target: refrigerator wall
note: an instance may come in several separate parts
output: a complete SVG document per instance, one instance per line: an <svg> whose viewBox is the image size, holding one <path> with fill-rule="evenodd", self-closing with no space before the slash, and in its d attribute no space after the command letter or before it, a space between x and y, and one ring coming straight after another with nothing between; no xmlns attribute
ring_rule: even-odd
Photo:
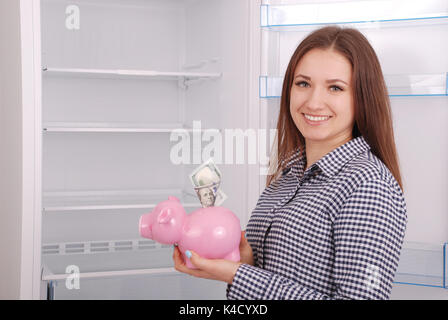
<svg viewBox="0 0 448 320"><path fill-rule="evenodd" d="M34 265L40 266L39 254L33 255L34 250L39 248L38 232L34 233L35 225L39 225L39 221L35 217L41 214L36 208L34 195L37 185L35 177L39 170L35 162L37 150L35 146L35 117L39 116L35 107L36 97L34 93L35 78L34 72L40 75L40 70L34 70L34 40L32 32L32 11L24 11L19 1L13 0L0 1L0 50L1 54L0 65L0 146L1 150L0 171L0 254L2 258L0 265L0 299L30 299L34 293L38 296L40 291L32 289L34 284L39 284L40 268Z"/></svg>

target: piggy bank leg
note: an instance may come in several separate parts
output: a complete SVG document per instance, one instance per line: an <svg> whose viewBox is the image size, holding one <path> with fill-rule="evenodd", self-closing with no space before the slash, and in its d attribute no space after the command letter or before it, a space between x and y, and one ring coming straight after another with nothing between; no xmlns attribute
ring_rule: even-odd
<svg viewBox="0 0 448 320"><path fill-rule="evenodd" d="M235 262L239 262L240 260L240 252L238 247L224 257L225 260L230 260Z"/></svg>

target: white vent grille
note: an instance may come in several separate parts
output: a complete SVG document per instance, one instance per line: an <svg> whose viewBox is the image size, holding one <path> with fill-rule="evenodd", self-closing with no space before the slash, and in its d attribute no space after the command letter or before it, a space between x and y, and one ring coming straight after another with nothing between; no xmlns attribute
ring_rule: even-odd
<svg viewBox="0 0 448 320"><path fill-rule="evenodd" d="M150 250L166 248L169 248L173 245L166 245L160 244L152 240L132 239L134 240L121 240L101 241L81 242L59 243L44 244L42 247L42 255L57 255L80 254L90 254L111 252L143 250Z"/></svg>

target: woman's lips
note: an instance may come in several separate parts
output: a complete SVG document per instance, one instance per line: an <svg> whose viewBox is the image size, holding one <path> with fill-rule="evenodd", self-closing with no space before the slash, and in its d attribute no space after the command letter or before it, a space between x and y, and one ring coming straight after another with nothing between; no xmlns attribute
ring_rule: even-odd
<svg viewBox="0 0 448 320"><path fill-rule="evenodd" d="M312 126L316 126L321 125L327 122L332 118L331 116L327 116L328 118L324 120L316 120L318 121L312 120L307 118L303 112L302 114L303 118L304 118L306 123ZM323 116L317 116L311 115L309 116L318 117L325 117Z"/></svg>

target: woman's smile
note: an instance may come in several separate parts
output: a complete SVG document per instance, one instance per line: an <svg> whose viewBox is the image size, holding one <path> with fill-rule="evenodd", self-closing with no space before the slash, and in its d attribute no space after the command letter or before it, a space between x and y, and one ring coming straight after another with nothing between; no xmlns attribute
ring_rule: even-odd
<svg viewBox="0 0 448 320"><path fill-rule="evenodd" d="M302 114L304 117L306 123L312 126L318 126L328 122L332 117L331 116L319 115L313 115L302 113Z"/></svg>

